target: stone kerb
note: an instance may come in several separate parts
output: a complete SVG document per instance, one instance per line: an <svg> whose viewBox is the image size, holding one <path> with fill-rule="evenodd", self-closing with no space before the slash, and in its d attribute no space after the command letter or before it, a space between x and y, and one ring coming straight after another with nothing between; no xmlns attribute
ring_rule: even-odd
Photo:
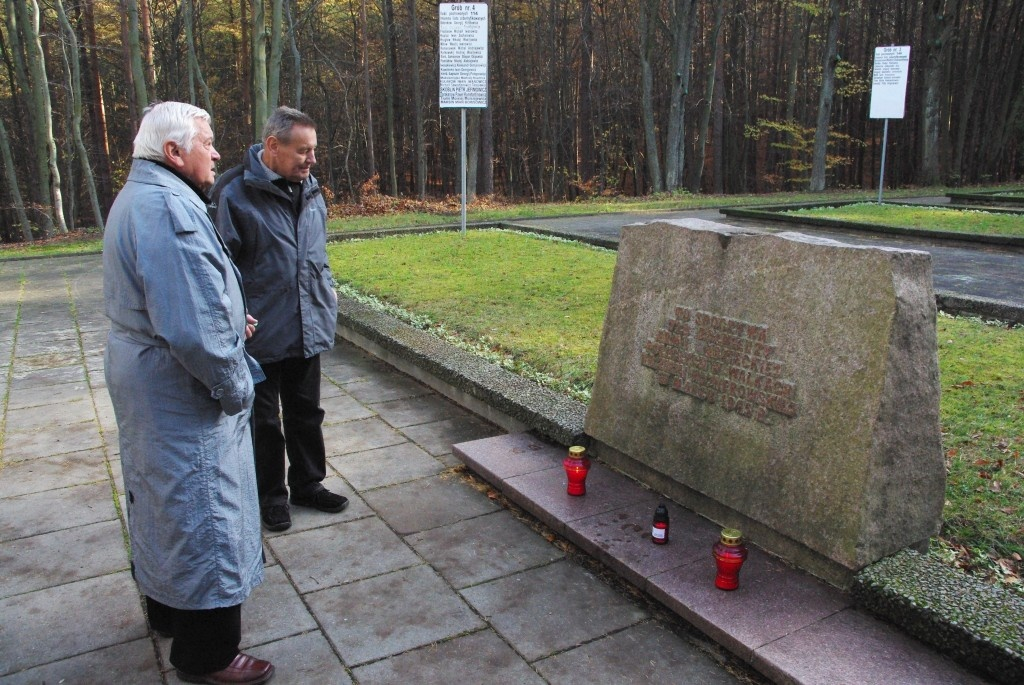
<svg viewBox="0 0 1024 685"><path fill-rule="evenodd" d="M598 373L584 428L598 457L723 525L739 526L752 541L839 586L847 586L857 570L905 547L923 548L940 525L945 479L939 431L939 392L934 299L929 255L924 252L853 246L794 233L773 234L697 220L685 220L624 227L600 351Z"/></svg>

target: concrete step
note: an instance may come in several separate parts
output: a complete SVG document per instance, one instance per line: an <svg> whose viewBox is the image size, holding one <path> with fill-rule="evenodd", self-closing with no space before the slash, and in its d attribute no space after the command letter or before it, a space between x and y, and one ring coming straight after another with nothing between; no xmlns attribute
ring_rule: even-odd
<svg viewBox="0 0 1024 685"><path fill-rule="evenodd" d="M739 589L727 593L714 587L715 567L711 551L721 528L690 511L670 502L670 543L656 546L650 540L651 519L662 496L595 461L588 475L586 496L568 496L562 462L566 451L527 433L515 433L453 445L453 453L466 465L547 526L599 560L777 683L936 684L989 682L894 627L854 607L852 597L748 544L750 554L741 572Z"/></svg>

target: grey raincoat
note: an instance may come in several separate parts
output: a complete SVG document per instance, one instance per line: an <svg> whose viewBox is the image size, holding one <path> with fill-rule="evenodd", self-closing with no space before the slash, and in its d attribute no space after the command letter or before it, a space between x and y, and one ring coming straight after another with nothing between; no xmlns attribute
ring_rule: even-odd
<svg viewBox="0 0 1024 685"><path fill-rule="evenodd" d="M263 577L259 512L249 420L254 393L252 383L263 375L244 349L245 311L239 275L219 239L201 196L173 172L151 161L135 159L127 182L110 210L103 242L105 312L111 321L105 360L106 380L117 418L135 578L144 594L173 608L193 610L226 607L242 603Z"/></svg>
<svg viewBox="0 0 1024 685"><path fill-rule="evenodd" d="M216 225L241 273L250 314L260 321L258 330L247 343L248 352L263 364L290 358L310 358L333 347L337 322L337 301L334 289L335 283L326 255L326 206L318 181L311 175L302 184L297 214L289 194L273 183L259 157L263 144L250 146L242 167L227 172L219 179L212 192Z"/></svg>

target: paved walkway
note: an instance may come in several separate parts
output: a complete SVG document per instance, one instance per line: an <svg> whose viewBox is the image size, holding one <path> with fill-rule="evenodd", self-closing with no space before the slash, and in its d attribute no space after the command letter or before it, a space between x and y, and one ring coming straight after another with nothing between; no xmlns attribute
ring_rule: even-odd
<svg viewBox="0 0 1024 685"><path fill-rule="evenodd" d="M292 530L266 536L267 577L243 608L243 648L278 665L278 683L711 683L760 682L714 646L643 599L606 580L559 541L501 505L487 487L460 472L451 445L502 432L356 349L343 343L323 360L323 389L330 472L326 485L349 496L353 504L339 516L296 508ZM167 661L169 643L148 632L139 595L128 570L116 425L102 375L107 322L102 313L101 259L93 256L0 263L0 396L3 406L0 464L0 683L177 683Z"/></svg>
<svg viewBox="0 0 1024 685"><path fill-rule="evenodd" d="M569 237L580 236L618 241L623 225L661 220L696 218L739 226L750 226L775 232L794 231L814 234L853 244L872 244L928 251L932 255L934 289L966 296L1002 300L1018 306L1024 306L1024 249L946 240L935 240L840 229L828 229L814 226L800 227L789 224L764 222L727 217L716 210L697 210L692 211L659 211L578 217L520 220L515 224L563 233ZM919 204L948 204L948 197L900 199Z"/></svg>

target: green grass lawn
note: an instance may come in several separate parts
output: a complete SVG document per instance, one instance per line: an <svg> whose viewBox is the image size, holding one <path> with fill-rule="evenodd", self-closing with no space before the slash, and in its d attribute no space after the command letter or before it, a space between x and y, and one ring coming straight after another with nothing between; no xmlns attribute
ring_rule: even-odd
<svg viewBox="0 0 1024 685"><path fill-rule="evenodd" d="M464 236L452 232L335 243L328 248L335 275L357 291L399 307L390 311L512 369L586 401L594 378L603 319L609 297L616 253L579 244L504 231L470 231ZM974 319L939 316L938 325L943 443L949 468L945 524L934 553L948 563L1009 584L1018 582L1024 550L1024 462L1020 457L1024 432L1024 328L987 324Z"/></svg>
<svg viewBox="0 0 1024 685"><path fill-rule="evenodd" d="M835 207L825 207L791 210L783 213L791 216L832 219L880 225L963 233L1024 237L1024 214L1013 214L990 212L982 210L970 210L908 205L881 204L867 202Z"/></svg>

